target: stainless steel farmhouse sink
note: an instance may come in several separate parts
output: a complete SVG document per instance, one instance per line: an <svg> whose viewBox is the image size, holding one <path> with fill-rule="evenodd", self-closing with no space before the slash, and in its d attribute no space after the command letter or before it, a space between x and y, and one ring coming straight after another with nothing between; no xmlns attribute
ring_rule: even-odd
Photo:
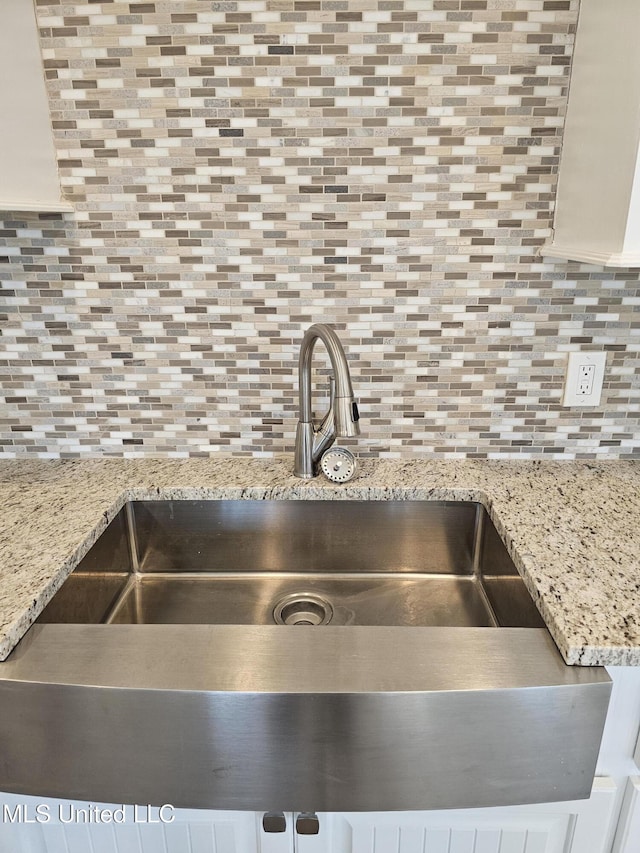
<svg viewBox="0 0 640 853"><path fill-rule="evenodd" d="M229 501L133 502L123 509L41 616L40 622L135 624L298 624L479 627L543 627L543 622L484 509L478 504L454 502Z"/></svg>
<svg viewBox="0 0 640 853"><path fill-rule="evenodd" d="M589 795L611 686L604 669L565 666L485 508L469 501L155 500L125 503L0 670L0 790L94 800L198 807L320 811L455 808L572 799Z"/></svg>

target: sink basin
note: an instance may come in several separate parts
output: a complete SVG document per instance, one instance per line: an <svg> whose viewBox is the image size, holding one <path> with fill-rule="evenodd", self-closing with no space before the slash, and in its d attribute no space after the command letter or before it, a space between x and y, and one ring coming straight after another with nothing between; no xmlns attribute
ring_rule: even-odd
<svg viewBox="0 0 640 853"><path fill-rule="evenodd" d="M149 501L129 503L119 514L40 617L40 622L135 624L246 624L490 627L541 627L545 626L483 506L471 502Z"/></svg>
<svg viewBox="0 0 640 853"><path fill-rule="evenodd" d="M0 718L2 722L1 791L95 801L228 809L319 811L464 808L575 799L589 795L612 686L603 668L565 666L484 506L472 502L263 500L156 500L125 503L0 670Z"/></svg>

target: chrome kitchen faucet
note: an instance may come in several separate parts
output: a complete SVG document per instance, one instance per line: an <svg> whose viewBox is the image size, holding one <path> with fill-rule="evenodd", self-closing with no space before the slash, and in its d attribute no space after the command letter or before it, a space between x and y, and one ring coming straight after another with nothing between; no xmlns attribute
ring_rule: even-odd
<svg viewBox="0 0 640 853"><path fill-rule="evenodd" d="M314 324L306 332L302 342L299 359L299 419L296 433L294 475L301 478L310 479L317 475L317 465L322 455L334 442L336 437L355 436L360 433L358 408L353 393L349 369L343 348L333 328L325 324ZM313 424L311 406L311 365L314 346L319 337L323 341L328 352L333 372L330 382L330 404L329 409L317 428Z"/></svg>

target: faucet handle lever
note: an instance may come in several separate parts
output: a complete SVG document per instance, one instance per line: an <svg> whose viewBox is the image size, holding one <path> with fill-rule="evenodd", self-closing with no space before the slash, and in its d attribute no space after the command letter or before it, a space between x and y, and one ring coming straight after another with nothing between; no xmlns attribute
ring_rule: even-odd
<svg viewBox="0 0 640 853"><path fill-rule="evenodd" d="M335 396L335 390L336 384L335 377L332 373L329 376L329 406L331 410L334 406Z"/></svg>

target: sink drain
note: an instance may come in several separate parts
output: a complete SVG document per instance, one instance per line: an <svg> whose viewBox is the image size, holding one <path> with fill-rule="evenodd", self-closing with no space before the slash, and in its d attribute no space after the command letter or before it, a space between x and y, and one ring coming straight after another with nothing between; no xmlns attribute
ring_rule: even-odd
<svg viewBox="0 0 640 853"><path fill-rule="evenodd" d="M295 593L287 596L280 600L274 609L273 614L274 621L278 624L289 625L309 625L314 626L328 624L333 616L333 609L329 601L317 595L305 593Z"/></svg>

